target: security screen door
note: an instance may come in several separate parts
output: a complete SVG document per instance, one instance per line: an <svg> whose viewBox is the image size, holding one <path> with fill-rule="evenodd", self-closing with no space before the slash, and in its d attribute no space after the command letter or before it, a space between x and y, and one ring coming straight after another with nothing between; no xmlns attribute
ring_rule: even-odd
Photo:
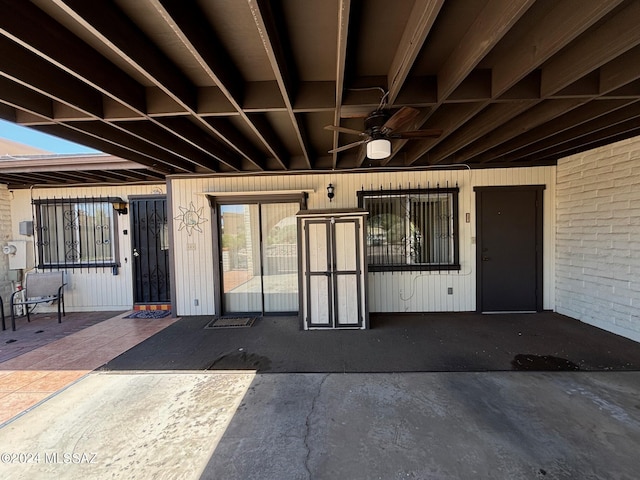
<svg viewBox="0 0 640 480"><path fill-rule="evenodd" d="M132 251L135 303L167 303L171 301L170 290L169 245L167 212L166 197L161 197L131 199L130 204L132 223Z"/></svg>

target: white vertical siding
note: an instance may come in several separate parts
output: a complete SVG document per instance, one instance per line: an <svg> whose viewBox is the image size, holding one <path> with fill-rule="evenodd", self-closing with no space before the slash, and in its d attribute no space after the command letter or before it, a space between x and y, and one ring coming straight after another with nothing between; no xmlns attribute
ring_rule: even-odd
<svg viewBox="0 0 640 480"><path fill-rule="evenodd" d="M12 219L10 205L11 194L8 190L6 185L0 183L0 249L5 246L7 241L13 240L12 234L11 223ZM5 314L9 313L8 302L9 296L12 290L12 283L8 278L8 274L9 264L8 257L0 252L0 297L4 300L5 306Z"/></svg>
<svg viewBox="0 0 640 480"><path fill-rule="evenodd" d="M544 279L543 308L555 309L554 239L555 235L555 167L549 167L470 170L433 170L398 172L350 173L335 173L300 175L278 175L200 178L174 178L170 180L173 198L172 211L174 235L176 302L179 315L215 314L214 293L218 287L213 271L212 216L205 193L244 192L293 191L309 190L308 209L349 208L357 207L357 190L411 188L459 187L459 241L461 270L449 272L378 272L369 274L369 307L371 312L474 311L476 306L475 233L475 186L526 185L545 185L544 198ZM202 232L195 231L190 235L184 230L179 230L181 209L187 209L192 202L196 210L202 209ZM335 196L330 203L325 190L330 182L335 186ZM471 221L465 221L467 212ZM448 288L452 288L453 294L448 294Z"/></svg>
<svg viewBox="0 0 640 480"><path fill-rule="evenodd" d="M116 215L117 227L118 260L121 266L118 270L118 275L114 275L111 268L94 268L70 269L66 271L65 304L68 311L114 311L131 309L133 304L133 293L131 255L131 234L130 215ZM33 219L31 199L60 198L104 197L111 196L122 197L126 202L131 195L148 195L165 192L165 184L152 185L71 187L65 188L34 188L32 192L28 190L17 190L13 192L14 197L11 203L13 223L13 239L28 240L33 248L33 238L19 235L18 222ZM38 306L39 309L46 310L45 306ZM123 234L126 229L127 235Z"/></svg>

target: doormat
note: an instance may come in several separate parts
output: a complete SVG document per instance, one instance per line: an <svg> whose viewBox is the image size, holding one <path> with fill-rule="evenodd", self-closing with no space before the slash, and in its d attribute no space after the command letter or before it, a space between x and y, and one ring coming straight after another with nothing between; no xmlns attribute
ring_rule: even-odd
<svg viewBox="0 0 640 480"><path fill-rule="evenodd" d="M127 316L123 317L124 318L147 319L157 319L166 317L172 314L171 310L138 310Z"/></svg>
<svg viewBox="0 0 640 480"><path fill-rule="evenodd" d="M257 317L222 317L211 320L205 327L206 329L213 328L232 328L251 327L255 321Z"/></svg>

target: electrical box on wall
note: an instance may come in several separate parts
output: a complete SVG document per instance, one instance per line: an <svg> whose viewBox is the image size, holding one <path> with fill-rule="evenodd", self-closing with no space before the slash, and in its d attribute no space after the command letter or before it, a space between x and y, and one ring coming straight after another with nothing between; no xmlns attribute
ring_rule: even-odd
<svg viewBox="0 0 640 480"><path fill-rule="evenodd" d="M33 221L23 221L19 222L19 233L20 235L33 236Z"/></svg>
<svg viewBox="0 0 640 480"><path fill-rule="evenodd" d="M28 263L28 256L30 259L33 255L29 255L29 250L26 245L32 243L23 240L7 241L7 245L3 247L2 252L8 257L10 270L26 270L28 265L32 267L33 259Z"/></svg>

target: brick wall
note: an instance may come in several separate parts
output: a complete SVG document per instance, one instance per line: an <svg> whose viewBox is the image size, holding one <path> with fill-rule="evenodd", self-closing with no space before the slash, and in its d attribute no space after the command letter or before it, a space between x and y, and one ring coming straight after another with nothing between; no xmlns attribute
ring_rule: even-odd
<svg viewBox="0 0 640 480"><path fill-rule="evenodd" d="M5 184L0 184L0 294L5 304L5 315L9 311L8 306L9 300L9 296L11 292L11 283L8 279L8 272L9 266L7 256L1 253L1 248L5 246L7 241L12 239L12 232L10 202L10 193Z"/></svg>
<svg viewBox="0 0 640 480"><path fill-rule="evenodd" d="M556 234L556 308L558 312L640 342L640 136L610 145L562 159L558 162L556 196L557 229Z"/></svg>

